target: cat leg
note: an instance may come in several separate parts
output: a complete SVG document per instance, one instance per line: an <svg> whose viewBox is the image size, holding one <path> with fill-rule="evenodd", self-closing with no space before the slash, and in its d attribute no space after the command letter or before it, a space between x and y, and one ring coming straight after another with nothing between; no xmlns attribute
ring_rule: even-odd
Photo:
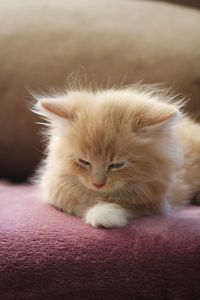
<svg viewBox="0 0 200 300"><path fill-rule="evenodd" d="M131 218L133 218L133 215L125 209L123 208L119 205L114 203L100 202L95 205L94 206L89 208L86 212L84 218L87 224L89 224L94 227L103 227L107 228L122 227L126 225Z"/></svg>

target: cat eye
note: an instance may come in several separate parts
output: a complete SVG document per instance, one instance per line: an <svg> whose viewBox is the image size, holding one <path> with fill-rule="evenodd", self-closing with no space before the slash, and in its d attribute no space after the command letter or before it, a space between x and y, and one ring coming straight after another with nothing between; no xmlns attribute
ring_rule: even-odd
<svg viewBox="0 0 200 300"><path fill-rule="evenodd" d="M125 162L116 162L118 163L114 163L110 164L108 168L109 170L120 169L125 165Z"/></svg>
<svg viewBox="0 0 200 300"><path fill-rule="evenodd" d="M78 163L82 166L86 167L91 166L90 162L86 161L82 159L78 159Z"/></svg>

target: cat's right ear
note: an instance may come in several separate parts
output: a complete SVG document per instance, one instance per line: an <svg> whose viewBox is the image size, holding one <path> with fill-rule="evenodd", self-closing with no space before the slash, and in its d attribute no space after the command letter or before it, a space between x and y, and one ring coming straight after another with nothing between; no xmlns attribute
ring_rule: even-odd
<svg viewBox="0 0 200 300"><path fill-rule="evenodd" d="M63 97L47 98L49 97L38 97L36 98L37 102L34 106L33 111L37 114L41 116L45 119L51 122L64 122L72 119L73 117L72 110L72 106L69 102L67 98L67 96Z"/></svg>

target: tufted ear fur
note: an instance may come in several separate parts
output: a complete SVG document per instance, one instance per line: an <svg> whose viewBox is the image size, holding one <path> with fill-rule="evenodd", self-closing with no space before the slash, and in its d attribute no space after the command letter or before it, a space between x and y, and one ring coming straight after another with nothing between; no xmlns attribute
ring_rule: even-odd
<svg viewBox="0 0 200 300"><path fill-rule="evenodd" d="M69 100L67 96L63 96L59 97L51 98L45 97L37 98L37 102L34 108L34 112L42 116L51 123L56 123L60 122L62 123L72 119L73 117L72 109L72 105Z"/></svg>
<svg viewBox="0 0 200 300"><path fill-rule="evenodd" d="M138 109L137 113L134 117L134 127L136 131L137 132L141 135L147 136L151 136L156 135L163 132L164 130L169 128L169 127L173 126L179 121L182 116L182 114L179 110L177 106L175 105L164 103L152 103L152 105L146 105Z"/></svg>

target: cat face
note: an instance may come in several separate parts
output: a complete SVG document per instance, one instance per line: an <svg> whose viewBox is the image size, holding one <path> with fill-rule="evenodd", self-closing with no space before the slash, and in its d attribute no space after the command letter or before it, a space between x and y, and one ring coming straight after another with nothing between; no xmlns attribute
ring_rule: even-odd
<svg viewBox="0 0 200 300"><path fill-rule="evenodd" d="M142 183L146 182L158 174L157 170L162 162L167 161L168 157L166 154L170 143L168 138L170 130L179 113L176 106L165 103L161 103L154 99L148 99L143 95L127 91L105 91L97 93L76 92L54 99L43 99L38 102L38 112L48 118L53 129L50 134L52 140L59 135L60 151L56 157L64 165L68 168L69 172L77 177L81 184L88 189L101 193L111 193L120 190L127 191L135 185L139 186ZM166 136L163 141L163 134Z"/></svg>
<svg viewBox="0 0 200 300"><path fill-rule="evenodd" d="M121 189L122 187L125 183L122 178L122 169L126 167L126 163L124 161L120 161L113 163L107 164L107 163L103 161L99 162L95 161L89 162L82 159L78 159L72 163L76 169L76 173L79 179L83 185L89 189L101 192L112 192L116 190Z"/></svg>

